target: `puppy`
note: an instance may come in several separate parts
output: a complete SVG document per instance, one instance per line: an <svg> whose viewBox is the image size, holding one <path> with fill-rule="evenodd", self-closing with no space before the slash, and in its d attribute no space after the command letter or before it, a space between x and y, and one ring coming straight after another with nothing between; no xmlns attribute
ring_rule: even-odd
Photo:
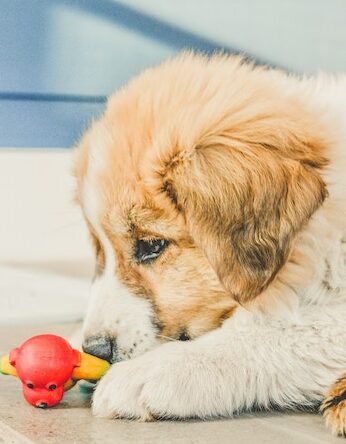
<svg viewBox="0 0 346 444"><path fill-rule="evenodd" d="M147 70L110 98L105 113L85 134L76 151L75 174L78 186L77 197L93 240L97 263L88 312L84 324L84 350L115 363L98 385L93 398L93 411L97 416L112 418L176 418L229 416L252 407L306 408L320 404L328 388L346 369L346 173L346 77L296 78L281 72L245 63L241 58L218 55L209 58L191 53L184 53L158 67ZM323 408L334 433L346 433L345 380L334 387Z"/></svg>

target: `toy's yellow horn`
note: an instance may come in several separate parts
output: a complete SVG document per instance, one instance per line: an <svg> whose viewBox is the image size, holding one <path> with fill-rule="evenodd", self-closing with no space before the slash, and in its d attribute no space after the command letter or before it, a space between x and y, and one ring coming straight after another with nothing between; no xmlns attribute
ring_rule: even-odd
<svg viewBox="0 0 346 444"><path fill-rule="evenodd" d="M74 368L72 375L72 379L77 380L83 379L91 381L94 380L98 380L107 372L110 367L110 364L104 360L84 352L80 352L81 357L80 366Z"/></svg>
<svg viewBox="0 0 346 444"><path fill-rule="evenodd" d="M1 358L0 359L0 373L7 375L17 376L17 373L15 367L10 364L9 357L9 353Z"/></svg>

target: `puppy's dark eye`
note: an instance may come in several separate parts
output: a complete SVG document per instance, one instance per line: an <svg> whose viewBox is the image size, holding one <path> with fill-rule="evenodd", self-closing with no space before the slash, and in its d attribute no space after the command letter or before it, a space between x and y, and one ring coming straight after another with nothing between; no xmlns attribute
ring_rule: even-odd
<svg viewBox="0 0 346 444"><path fill-rule="evenodd" d="M182 332L178 338L179 341L186 341L190 340L190 339L189 335L185 332Z"/></svg>
<svg viewBox="0 0 346 444"><path fill-rule="evenodd" d="M50 391L54 391L57 387L56 384L50 384L48 387L48 388Z"/></svg>
<svg viewBox="0 0 346 444"><path fill-rule="evenodd" d="M27 383L27 387L31 389L34 389L34 384L30 383Z"/></svg>
<svg viewBox="0 0 346 444"><path fill-rule="evenodd" d="M162 253L169 243L167 240L161 239L155 239L151 240L138 240L136 244L135 253L136 260L140 263L148 263L156 259Z"/></svg>

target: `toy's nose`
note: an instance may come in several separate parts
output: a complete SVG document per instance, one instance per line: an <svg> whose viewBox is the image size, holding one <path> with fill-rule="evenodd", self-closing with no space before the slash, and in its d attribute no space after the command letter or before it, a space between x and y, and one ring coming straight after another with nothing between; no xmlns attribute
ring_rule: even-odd
<svg viewBox="0 0 346 444"><path fill-rule="evenodd" d="M115 340L107 336L93 336L85 339L82 347L84 352L85 352L100 358L106 360L111 363L117 361L117 349Z"/></svg>
<svg viewBox="0 0 346 444"><path fill-rule="evenodd" d="M39 401L36 405L36 407L43 409L47 408L48 407L48 403L41 401L40 403Z"/></svg>

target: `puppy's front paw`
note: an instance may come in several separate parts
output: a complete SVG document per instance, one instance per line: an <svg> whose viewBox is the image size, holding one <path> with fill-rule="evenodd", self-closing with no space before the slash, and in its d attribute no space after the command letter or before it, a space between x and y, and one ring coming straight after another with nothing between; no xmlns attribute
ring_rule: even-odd
<svg viewBox="0 0 346 444"><path fill-rule="evenodd" d="M331 430L333 434L346 437L346 374L336 382L331 388L322 404L320 409L325 419L327 427Z"/></svg>
<svg viewBox="0 0 346 444"><path fill-rule="evenodd" d="M146 368L141 366L136 359L115 364L112 367L99 383L93 396L92 407L93 412L96 416L110 418L127 418L131 419L140 418L143 420L150 420L151 417L146 405L141 403L140 396L146 380Z"/></svg>
<svg viewBox="0 0 346 444"><path fill-rule="evenodd" d="M98 385L93 397L93 413L97 416L111 418L137 418L147 421L156 418L173 418L202 417L215 415L215 405L223 405L217 399L220 395L220 391L216 394L211 392L211 388L215 387L215 381L212 381L213 371L208 365L208 361L202 363L199 355L194 355L188 352L186 343L171 343L162 346L138 358L113 365L109 372L105 375Z"/></svg>

